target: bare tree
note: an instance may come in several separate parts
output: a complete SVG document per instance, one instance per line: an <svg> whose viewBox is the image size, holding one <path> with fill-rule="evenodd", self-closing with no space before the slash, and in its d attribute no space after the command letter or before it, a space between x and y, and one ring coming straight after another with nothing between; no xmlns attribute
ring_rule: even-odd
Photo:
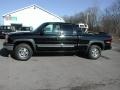
<svg viewBox="0 0 120 90"><path fill-rule="evenodd" d="M98 8L96 7L90 7L92 8L88 8L86 11L78 13L72 16L65 16L63 17L66 22L75 23L76 24L81 23L85 23L89 25L89 30L94 31L99 31L95 29L98 29L95 27L98 27L98 15L99 17L98 12Z"/></svg>
<svg viewBox="0 0 120 90"><path fill-rule="evenodd" d="M116 0L110 7L106 8L105 13L103 16L102 20L101 24L102 23L104 31L109 32L116 35L120 36L120 0Z"/></svg>
<svg viewBox="0 0 120 90"><path fill-rule="evenodd" d="M78 13L72 16L65 16L63 17L66 22L78 24L79 23L85 23L85 16L83 12L79 12L81 13Z"/></svg>
<svg viewBox="0 0 120 90"><path fill-rule="evenodd" d="M98 28L98 8L96 7L90 7L92 8L88 8L85 12L87 16L88 15L87 17L88 21L87 19L87 23L89 26L89 30L93 31L97 31L96 28L97 26Z"/></svg>
<svg viewBox="0 0 120 90"><path fill-rule="evenodd" d="M78 13L72 16L65 16L64 18L66 22L75 23L75 24L80 23L87 23L89 27L89 30L92 31L98 32L100 31L104 31L110 33L114 35L116 35L120 37L120 0L115 0L115 2L104 10L104 13L103 11L101 16L100 11L98 7L97 6L89 8L83 12Z"/></svg>

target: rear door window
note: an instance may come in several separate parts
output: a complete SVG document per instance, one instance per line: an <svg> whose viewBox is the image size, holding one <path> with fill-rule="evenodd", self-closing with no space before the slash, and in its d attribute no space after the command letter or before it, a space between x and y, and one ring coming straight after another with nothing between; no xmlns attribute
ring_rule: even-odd
<svg viewBox="0 0 120 90"><path fill-rule="evenodd" d="M65 36L71 35L75 35L76 33L76 32L71 24L66 24L61 26L62 34L67 35Z"/></svg>

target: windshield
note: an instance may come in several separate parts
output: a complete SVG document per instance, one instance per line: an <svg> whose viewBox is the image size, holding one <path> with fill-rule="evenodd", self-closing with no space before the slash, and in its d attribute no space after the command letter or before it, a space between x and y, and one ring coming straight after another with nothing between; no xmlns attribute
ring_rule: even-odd
<svg viewBox="0 0 120 90"><path fill-rule="evenodd" d="M42 28L48 24L49 23L44 23L39 26L34 30L33 31L33 32L37 32L42 29Z"/></svg>

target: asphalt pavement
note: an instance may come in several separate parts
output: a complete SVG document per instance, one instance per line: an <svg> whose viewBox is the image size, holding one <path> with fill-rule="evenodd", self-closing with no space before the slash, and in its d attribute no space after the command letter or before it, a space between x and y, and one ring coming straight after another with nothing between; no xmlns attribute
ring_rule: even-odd
<svg viewBox="0 0 120 90"><path fill-rule="evenodd" d="M104 51L102 53L102 57L97 60L92 60L81 57L74 55L48 55L50 54L38 56L33 56L30 60L26 61L19 61L15 60L8 55L9 56L5 56L9 53L4 50L3 51L2 45L4 40L0 40L0 49L1 47L0 54L0 90L120 90L120 49L119 44L113 44L113 48L112 50Z"/></svg>

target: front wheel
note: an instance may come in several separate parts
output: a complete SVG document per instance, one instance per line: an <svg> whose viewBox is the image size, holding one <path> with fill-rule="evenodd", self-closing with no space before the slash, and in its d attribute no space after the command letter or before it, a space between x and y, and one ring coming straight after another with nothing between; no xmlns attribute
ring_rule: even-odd
<svg viewBox="0 0 120 90"><path fill-rule="evenodd" d="M91 45L88 52L88 56L90 59L94 59L94 60L98 59L101 55L101 48L100 47L96 45L92 45L92 47Z"/></svg>
<svg viewBox="0 0 120 90"><path fill-rule="evenodd" d="M14 52L13 55L14 58L18 60L25 61L31 58L31 57L33 53L33 52L30 46L26 44L20 44L16 46L13 52Z"/></svg>

